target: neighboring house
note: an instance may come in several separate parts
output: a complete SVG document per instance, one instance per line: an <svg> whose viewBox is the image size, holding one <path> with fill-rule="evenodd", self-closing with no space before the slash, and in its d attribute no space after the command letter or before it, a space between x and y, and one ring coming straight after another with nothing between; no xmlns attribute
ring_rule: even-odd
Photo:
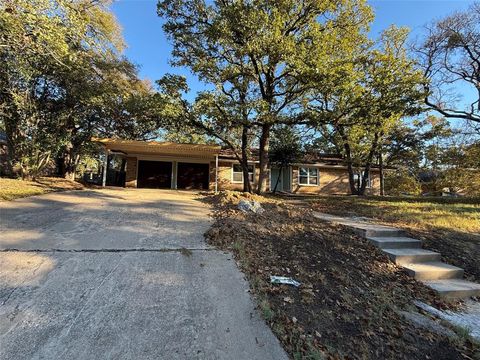
<svg viewBox="0 0 480 360"><path fill-rule="evenodd" d="M122 169L125 173L125 187L220 190L243 190L243 176L240 164L230 150L222 150L220 146L199 144L183 144L167 142L122 140L110 139L94 139L95 142L102 144L107 153L121 159ZM284 169L272 168L267 183L267 189L272 191L278 179L277 191L297 193L330 194L350 194L347 168L343 159L337 155L322 155L305 155L304 159ZM380 185L378 168L372 168L367 186L369 194L378 194ZM252 184L257 184L259 175L258 158L254 153L249 164ZM105 185L107 178L106 174L103 182Z"/></svg>

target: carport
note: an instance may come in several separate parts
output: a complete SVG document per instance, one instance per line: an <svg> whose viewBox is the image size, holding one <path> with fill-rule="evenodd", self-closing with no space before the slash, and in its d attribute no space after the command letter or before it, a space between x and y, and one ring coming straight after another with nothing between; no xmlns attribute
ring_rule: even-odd
<svg viewBox="0 0 480 360"><path fill-rule="evenodd" d="M211 189L218 190L218 157L221 147L216 145L196 144L183 144L168 142L123 140L117 139L93 139L93 141L102 145L104 153L104 163L103 168L108 168L108 158L114 156L122 158L122 170L125 174L125 181L124 186L128 187L168 189L207 190ZM113 171L109 169L103 172L102 186L106 185L107 175Z"/></svg>

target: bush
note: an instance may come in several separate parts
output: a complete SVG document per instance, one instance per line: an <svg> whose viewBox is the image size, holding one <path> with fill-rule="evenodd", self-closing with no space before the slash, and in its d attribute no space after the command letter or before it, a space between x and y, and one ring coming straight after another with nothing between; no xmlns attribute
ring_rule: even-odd
<svg viewBox="0 0 480 360"><path fill-rule="evenodd" d="M416 177L404 170L398 170L395 172L387 172L385 176L385 194L395 196L404 195L420 195L421 191L421 187L420 183Z"/></svg>

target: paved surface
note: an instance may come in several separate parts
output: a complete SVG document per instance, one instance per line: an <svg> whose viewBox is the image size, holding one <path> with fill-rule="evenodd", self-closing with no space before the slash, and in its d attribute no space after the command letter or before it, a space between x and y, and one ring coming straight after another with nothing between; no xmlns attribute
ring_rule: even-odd
<svg viewBox="0 0 480 360"><path fill-rule="evenodd" d="M210 225L207 208L194 194L170 191L125 189L56 193L9 202L0 202L0 359L278 359L288 359L278 341L260 318L248 293L248 285L228 254L210 248L203 240L203 234Z"/></svg>

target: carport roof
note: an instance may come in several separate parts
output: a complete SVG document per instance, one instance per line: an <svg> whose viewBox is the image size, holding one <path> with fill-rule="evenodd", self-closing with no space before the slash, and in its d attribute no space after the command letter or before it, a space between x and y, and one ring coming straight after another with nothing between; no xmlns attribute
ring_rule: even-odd
<svg viewBox="0 0 480 360"><path fill-rule="evenodd" d="M106 138L102 139L96 138L92 138L93 141L104 145L106 149L116 152L121 152L127 154L140 153L159 154L163 154L167 153L171 154L196 155L219 155L221 148L219 145L196 144L188 144L168 142L148 141L127 140Z"/></svg>

